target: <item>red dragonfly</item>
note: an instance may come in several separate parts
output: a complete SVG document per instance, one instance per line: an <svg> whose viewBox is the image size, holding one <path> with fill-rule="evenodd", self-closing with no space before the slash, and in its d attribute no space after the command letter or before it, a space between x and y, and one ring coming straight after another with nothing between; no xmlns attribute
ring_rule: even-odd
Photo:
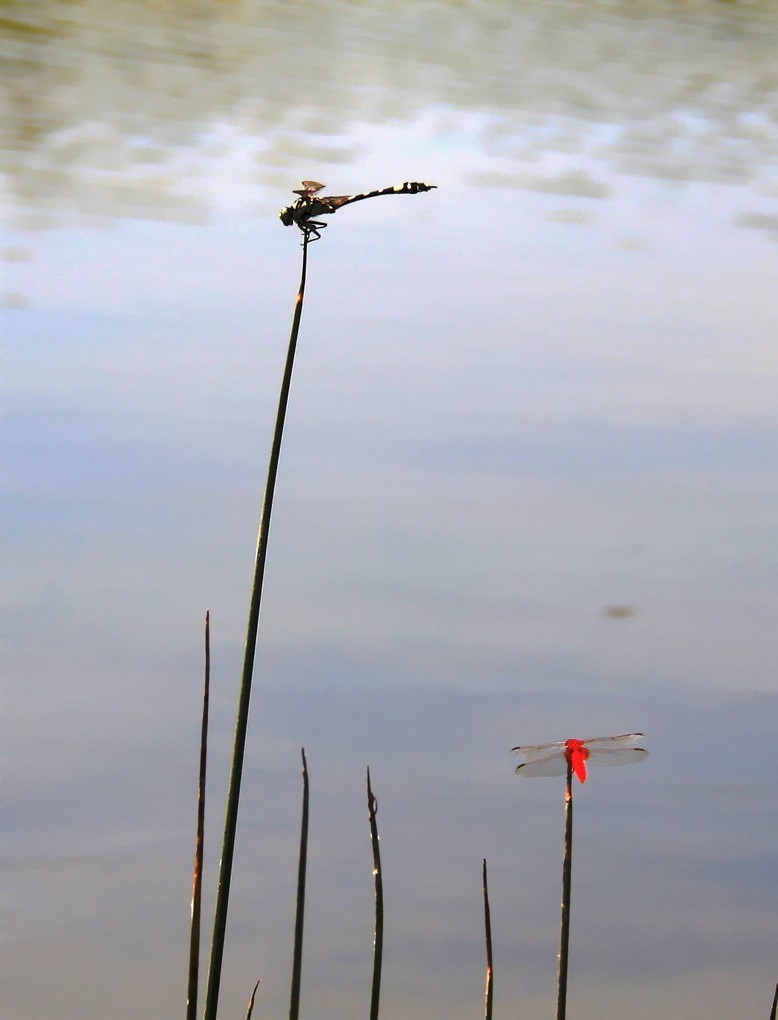
<svg viewBox="0 0 778 1020"><path fill-rule="evenodd" d="M633 763L643 760L648 756L648 751L638 745L643 733L631 733L622 735L584 740L572 739L538 745L519 746L512 749L513 753L523 756L526 760L516 768L515 773L529 777L566 775L569 763L581 784L587 780L587 764L611 766Z"/></svg>

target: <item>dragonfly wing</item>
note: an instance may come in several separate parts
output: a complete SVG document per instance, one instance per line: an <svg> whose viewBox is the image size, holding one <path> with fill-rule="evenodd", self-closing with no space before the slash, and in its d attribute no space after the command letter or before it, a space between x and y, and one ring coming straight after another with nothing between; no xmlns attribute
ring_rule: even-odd
<svg viewBox="0 0 778 1020"><path fill-rule="evenodd" d="M539 777L548 777L565 775L567 770L567 761L562 753L556 752L541 758L534 759L518 766L515 770L517 774L530 778Z"/></svg>
<svg viewBox="0 0 778 1020"><path fill-rule="evenodd" d="M554 754L563 754L566 747L566 742L562 741L535 745L522 745L512 748L512 754L523 756L528 762Z"/></svg>
<svg viewBox="0 0 778 1020"><path fill-rule="evenodd" d="M302 183L302 187L305 192L309 194L313 194L323 189L325 184L315 181L304 180Z"/></svg>
<svg viewBox="0 0 778 1020"><path fill-rule="evenodd" d="M615 766L638 762L648 757L648 751L642 748L633 747L629 748L617 748L610 749L591 749L587 760L588 764L599 766Z"/></svg>
<svg viewBox="0 0 778 1020"><path fill-rule="evenodd" d="M337 209L351 201L352 196L344 195L346 196L322 196L319 200L324 203L333 211Z"/></svg>
<svg viewBox="0 0 778 1020"><path fill-rule="evenodd" d="M583 745L590 750L599 750L612 749L631 746L638 745L644 737L644 733L631 733L617 736L594 738L583 741Z"/></svg>

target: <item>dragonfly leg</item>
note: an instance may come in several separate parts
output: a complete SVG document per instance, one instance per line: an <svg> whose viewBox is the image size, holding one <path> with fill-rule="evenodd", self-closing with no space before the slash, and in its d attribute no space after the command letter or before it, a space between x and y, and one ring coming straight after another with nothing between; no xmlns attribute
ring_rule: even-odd
<svg viewBox="0 0 778 1020"><path fill-rule="evenodd" d="M321 235L320 231L328 225L317 221L306 221L298 224L304 236L303 244L315 240L320 239Z"/></svg>

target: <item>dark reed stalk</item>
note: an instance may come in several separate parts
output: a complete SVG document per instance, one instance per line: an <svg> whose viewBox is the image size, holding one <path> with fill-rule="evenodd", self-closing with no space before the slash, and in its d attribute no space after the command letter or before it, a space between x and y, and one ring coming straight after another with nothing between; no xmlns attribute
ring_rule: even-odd
<svg viewBox="0 0 778 1020"><path fill-rule="evenodd" d="M204 846L204 832L208 721L209 707L210 665L210 613L206 612L205 621L204 644L205 672L201 728L196 843L194 862L191 908L189 972L187 1003L187 1020L196 1020L199 974L202 885Z"/></svg>
<svg viewBox="0 0 778 1020"><path fill-rule="evenodd" d="M233 754L227 799L223 842L218 881L206 1000L203 1020L216 1020L217 1012L239 802L262 591L273 500L282 439L304 297L307 268L307 254L310 232L304 231L301 275L295 306L286 362L281 387L260 519L237 712Z"/></svg>
<svg viewBox="0 0 778 1020"><path fill-rule="evenodd" d="M252 1015L255 1002L255 997L260 983L259 979L255 985L251 996L249 1001L247 1013L246 1020L251 1020Z"/></svg>
<svg viewBox="0 0 778 1020"><path fill-rule="evenodd" d="M380 856L379 837L377 825L377 801L372 791L369 766L367 772L367 794L369 818L373 858L373 870L375 886L375 919L374 956L370 1013L370 1020L378 1020L382 964L384 919L383 888Z"/></svg>
<svg viewBox="0 0 778 1020"><path fill-rule="evenodd" d="M302 814L299 855L297 895L290 1007L289 1016L290 1020L298 1020L301 982L301 976L306 878L309 807L309 781L306 757L304 747L301 751L302 761L303 793Z"/></svg>
<svg viewBox="0 0 778 1020"><path fill-rule="evenodd" d="M573 772L572 758L568 754L566 774L565 809L565 826L563 864L563 872L558 980L558 996L556 1020L565 1020L566 1010L569 941L571 886L572 866L573 810L572 776Z"/></svg>
<svg viewBox="0 0 778 1020"><path fill-rule="evenodd" d="M488 888L487 861L484 857L482 870L483 888L486 959L485 998L485 1020L492 1020L494 984L492 944L491 919Z"/></svg>
<svg viewBox="0 0 778 1020"><path fill-rule="evenodd" d="M776 1020L776 1016L778 1011L778 984L777 982L772 1005L769 1020Z"/></svg>

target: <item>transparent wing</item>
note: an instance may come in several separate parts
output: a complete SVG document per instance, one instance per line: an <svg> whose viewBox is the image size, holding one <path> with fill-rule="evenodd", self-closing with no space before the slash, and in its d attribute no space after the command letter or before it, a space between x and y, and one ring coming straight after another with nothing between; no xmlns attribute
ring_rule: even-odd
<svg viewBox="0 0 778 1020"><path fill-rule="evenodd" d="M512 754L523 756L529 762L545 757L551 754L563 754L566 747L566 741L555 742L536 745L522 745L512 748Z"/></svg>
<svg viewBox="0 0 778 1020"><path fill-rule="evenodd" d="M645 749L636 746L643 737L643 733L631 733L608 737L591 738L582 742L582 749L588 753L586 760L592 765L614 766L638 762L649 756ZM537 745L521 745L513 748L511 752L524 758L525 762L517 767L516 771L528 777L563 775L566 771L566 756L567 742L561 741Z"/></svg>
<svg viewBox="0 0 778 1020"><path fill-rule="evenodd" d="M632 747L633 748L591 749L586 764L598 766L615 766L638 762L648 757L648 751L642 748Z"/></svg>
<svg viewBox="0 0 778 1020"><path fill-rule="evenodd" d="M609 737L601 737L588 739L583 741L584 746L589 750L599 750L612 749L637 745L644 737L644 733L631 733Z"/></svg>
<svg viewBox="0 0 778 1020"><path fill-rule="evenodd" d="M557 752L532 760L518 766L515 771L518 775L522 775L528 778L560 776L565 775L567 770L567 762L563 753Z"/></svg>
<svg viewBox="0 0 778 1020"><path fill-rule="evenodd" d="M303 190L308 194L313 194L323 189L325 185L319 182L315 181L304 180L302 183Z"/></svg>

